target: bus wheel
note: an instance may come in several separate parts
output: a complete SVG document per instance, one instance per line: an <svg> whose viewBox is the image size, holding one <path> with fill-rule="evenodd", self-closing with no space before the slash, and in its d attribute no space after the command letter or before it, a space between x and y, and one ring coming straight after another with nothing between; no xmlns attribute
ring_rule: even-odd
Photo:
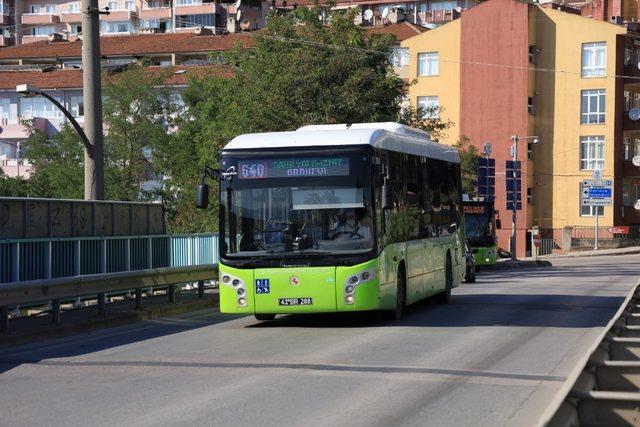
<svg viewBox="0 0 640 427"><path fill-rule="evenodd" d="M396 306L393 312L393 316L395 320L399 320L402 318L406 302L406 288L405 284L404 271L402 265L398 270L397 277Z"/></svg>
<svg viewBox="0 0 640 427"><path fill-rule="evenodd" d="M440 293L436 295L436 302L441 304L445 304L450 302L451 298L451 293L453 281L451 259L449 254L447 254L446 266L445 275L445 291Z"/></svg>
<svg viewBox="0 0 640 427"><path fill-rule="evenodd" d="M269 314L257 313L255 314L254 315L255 319L259 321L270 321L275 319L276 315L274 314Z"/></svg>

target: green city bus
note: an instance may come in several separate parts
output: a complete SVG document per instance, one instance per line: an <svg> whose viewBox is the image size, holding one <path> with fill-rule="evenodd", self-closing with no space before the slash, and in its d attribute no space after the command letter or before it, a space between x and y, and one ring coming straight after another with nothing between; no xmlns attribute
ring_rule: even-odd
<svg viewBox="0 0 640 427"><path fill-rule="evenodd" d="M497 263L497 255L498 251L496 233L496 229L500 229L500 221L495 218L494 202L489 201L464 201L463 206L464 214L465 234L474 256L476 272L483 266L493 265Z"/></svg>
<svg viewBox="0 0 640 427"><path fill-rule="evenodd" d="M366 124L305 126L298 131L241 135L229 142L221 152L219 176L220 209L219 214L220 236L219 282L221 312L254 314L258 320L271 320L278 314L386 310L399 319L405 306L435 294L438 301L449 302L452 288L461 282L465 269L462 203L459 156L455 149L432 142L427 133L395 123L370 123ZM207 206L208 190L203 180L197 191L197 207Z"/></svg>

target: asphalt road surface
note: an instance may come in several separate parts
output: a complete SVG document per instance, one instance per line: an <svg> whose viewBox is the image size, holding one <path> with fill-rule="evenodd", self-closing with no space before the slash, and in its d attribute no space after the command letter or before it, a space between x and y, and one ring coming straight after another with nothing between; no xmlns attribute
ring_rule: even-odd
<svg viewBox="0 0 640 427"><path fill-rule="evenodd" d="M479 275L477 283L456 288L452 305L440 306L428 302L411 308L402 321L389 321L367 315L284 316L263 324L250 317L231 317L204 311L0 350L0 425L70 425L74 426L131 425L335 426L446 425L533 425L640 276L640 255L557 260L554 267Z"/></svg>

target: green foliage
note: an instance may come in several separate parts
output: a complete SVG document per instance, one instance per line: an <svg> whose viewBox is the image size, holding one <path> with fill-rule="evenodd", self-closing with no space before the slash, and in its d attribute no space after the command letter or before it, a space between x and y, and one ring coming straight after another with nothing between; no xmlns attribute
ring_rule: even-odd
<svg viewBox="0 0 640 427"><path fill-rule="evenodd" d="M105 198L113 200L141 200L150 196L140 191L140 185L154 170L151 165L150 149L170 145L172 137L165 130L165 117L175 112L167 86L163 86L167 74L150 75L140 67L134 67L118 74L103 76L103 118L106 130L104 140L105 174ZM67 125L50 141L43 132L32 128L27 144L27 156L34 165L34 172L29 181L27 194L40 197L65 198L82 198L84 193L84 146L72 126Z"/></svg>
<svg viewBox="0 0 640 427"><path fill-rule="evenodd" d="M0 171L0 197L21 197L28 196L28 181L18 177L9 177L5 175L1 168Z"/></svg>
<svg viewBox="0 0 640 427"><path fill-rule="evenodd" d="M213 190L210 199L212 203L208 212L196 212L193 203L193 190L198 180L199 172L204 164L216 167L220 148L235 136L245 133L294 130L307 124L395 121L399 113L399 106L405 91L405 83L392 73L388 60L394 38L388 35L377 35L367 38L361 28L353 24L353 11L331 11L327 8L316 7L312 9L301 8L282 16L270 15L266 29L255 35L255 45L250 51L237 48L224 55L225 62L234 68L234 77L205 76L192 81L184 94L186 113L180 120L176 144L170 147L159 147L156 156L170 178L165 189L172 230L181 232L213 230L217 228L217 197ZM325 25L317 17L323 13L331 25Z"/></svg>
<svg viewBox="0 0 640 427"><path fill-rule="evenodd" d="M432 140L438 142L446 136L446 132L454 123L448 119L446 121L441 118L444 107L423 108L421 107L416 108L412 106L408 106L401 110L398 118L398 122L414 128L423 130L429 133Z"/></svg>
<svg viewBox="0 0 640 427"><path fill-rule="evenodd" d="M478 186L477 177L478 179L477 172L478 160L480 156L478 153L478 149L470 143L470 139L462 134L456 143L455 147L459 152L461 160L462 192L469 195L471 198L477 196L477 190Z"/></svg>

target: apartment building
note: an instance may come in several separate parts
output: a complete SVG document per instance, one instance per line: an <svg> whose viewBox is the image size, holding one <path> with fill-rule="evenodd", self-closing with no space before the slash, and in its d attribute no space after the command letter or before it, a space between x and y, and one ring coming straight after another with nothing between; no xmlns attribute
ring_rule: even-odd
<svg viewBox="0 0 640 427"><path fill-rule="evenodd" d="M69 121L50 101L42 97L23 97L16 92L16 86L20 84L30 84L45 90L66 108L82 126L84 116L82 82L82 71L70 69L63 70L51 65L0 65L0 167L7 176L29 178L31 171L31 165L23 152L18 152L29 135L29 129L23 124L23 120L31 120L33 127L52 137ZM231 75L227 70L214 66L179 66L168 69L173 71L166 83L174 91L177 102L190 77L208 75ZM147 67L150 74L168 70L166 67Z"/></svg>
<svg viewBox="0 0 640 427"><path fill-rule="evenodd" d="M506 162L511 159L512 136L538 136L540 142L534 146L531 139L520 140L517 157L522 163L521 209L517 223L517 255L522 256L530 251L530 229L539 226L545 237L554 238L559 245L564 227L593 227L596 208L580 205L581 181L592 177L594 169L600 169L604 178L614 180L614 206L599 207L600 225L605 234L611 226L640 225L640 217L632 205L640 196L640 169L630 164L633 156L640 153L640 125L627 117L629 109L640 106L640 72L638 68L640 37L635 25L623 26L582 17L578 10L552 4L540 5L512 0L491 0L461 13L460 19L404 41L401 45L409 49L409 72L418 82L409 89L410 102L415 105L438 105L444 107L444 114L455 123L444 143L454 144L462 134L480 150L485 142L491 142L496 163L496 206L504 225L498 234L500 247L509 248L511 213L506 210Z"/></svg>
<svg viewBox="0 0 640 427"><path fill-rule="evenodd" d="M264 27L268 13L274 8L283 11L299 7L312 7L315 3L310 0L272 0L255 2L239 1L231 3L203 0L99 0L99 6L103 9L108 8L110 13L100 15L100 31L102 35L128 35L142 33L165 33L192 32L199 28L207 28L216 33L256 30ZM59 34L66 38L75 39L82 31L81 0L0 0L0 47L17 45L45 40L51 34ZM461 12L476 5L484 0L424 0L398 3L391 0L339 0L333 7L340 9L358 7L359 13L354 20L358 25L376 27L403 22L408 22L427 28L432 28L458 18Z"/></svg>

